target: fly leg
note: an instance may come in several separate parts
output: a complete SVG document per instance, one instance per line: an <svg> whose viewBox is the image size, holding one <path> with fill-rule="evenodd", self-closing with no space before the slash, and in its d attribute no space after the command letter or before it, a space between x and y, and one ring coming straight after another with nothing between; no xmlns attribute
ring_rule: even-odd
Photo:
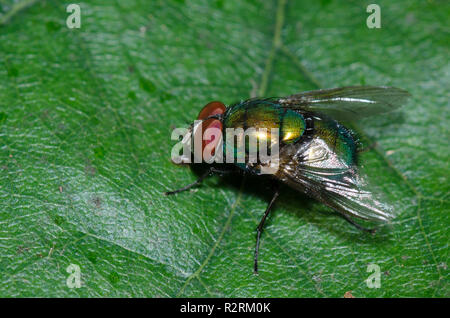
<svg viewBox="0 0 450 318"><path fill-rule="evenodd" d="M277 188L270 202L267 207L265 212L257 228L256 244L254 256L254 273L257 274L258 272L258 257L259 251L260 239L265 221L267 217L270 212L273 205L279 195L279 189Z"/></svg>
<svg viewBox="0 0 450 318"><path fill-rule="evenodd" d="M214 167L211 167L206 171L194 182L188 185L178 189L172 191L168 191L163 194L167 196L171 195L188 190L194 187L199 184L206 178L211 175L215 173L221 174L230 173L234 171L228 170L221 170Z"/></svg>
<svg viewBox="0 0 450 318"><path fill-rule="evenodd" d="M348 216L342 213L339 214L348 222L354 226L358 229L369 233L372 234L374 234L376 231L376 229L371 228L367 228L355 222Z"/></svg>

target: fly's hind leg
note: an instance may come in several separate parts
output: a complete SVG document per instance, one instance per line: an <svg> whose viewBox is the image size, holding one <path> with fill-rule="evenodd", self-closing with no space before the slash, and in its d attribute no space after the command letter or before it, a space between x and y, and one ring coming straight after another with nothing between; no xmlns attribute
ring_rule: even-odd
<svg viewBox="0 0 450 318"><path fill-rule="evenodd" d="M215 173L220 174L224 174L234 172L231 170L221 170L214 167L211 167L203 173L196 181L181 188L172 191L168 191L163 194L167 196L171 195L185 191L190 189L202 183L203 180L209 176Z"/></svg>
<svg viewBox="0 0 450 318"><path fill-rule="evenodd" d="M265 212L256 230L257 230L256 240L256 244L254 256L254 273L257 274L258 272L258 257L259 251L260 239L265 221L272 208L274 203L279 195L279 192L278 185L273 196L270 202L267 207Z"/></svg>
<svg viewBox="0 0 450 318"><path fill-rule="evenodd" d="M346 214L340 213L341 216L348 222L352 225L356 227L358 229L367 232L371 234L374 234L376 231L376 229L372 228L367 228L359 224L354 221L348 216Z"/></svg>

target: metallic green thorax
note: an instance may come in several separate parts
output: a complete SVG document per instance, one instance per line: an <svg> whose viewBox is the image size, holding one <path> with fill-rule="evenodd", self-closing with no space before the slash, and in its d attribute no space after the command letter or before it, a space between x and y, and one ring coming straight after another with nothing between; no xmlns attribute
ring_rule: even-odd
<svg viewBox="0 0 450 318"><path fill-rule="evenodd" d="M263 140L267 140L268 145L279 140L279 149L287 145L294 145L306 143L315 138L320 138L343 160L350 166L354 164L356 159L356 143L350 132L344 127L331 119L320 117L315 114L283 108L281 105L270 100L252 100L233 105L228 108L224 116L223 122L224 126L224 141L226 140L226 128L241 128L245 131L249 128L254 128L257 130L261 128L267 129L267 135L255 133L255 136L258 140L258 144ZM238 136L236 142L244 141L245 146L245 150L241 149L237 149L236 144L228 146L233 147L234 161L237 165L245 170L250 170L246 164L238 162L238 158L248 158L249 153L253 150L249 149L248 137L242 140ZM270 133L272 128L278 128L279 138L273 138ZM223 153L226 155L227 143L224 142Z"/></svg>

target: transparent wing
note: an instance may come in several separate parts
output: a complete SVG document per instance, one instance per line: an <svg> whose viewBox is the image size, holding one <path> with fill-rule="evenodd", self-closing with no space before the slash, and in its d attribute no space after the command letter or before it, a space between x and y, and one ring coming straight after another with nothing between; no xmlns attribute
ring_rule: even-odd
<svg viewBox="0 0 450 318"><path fill-rule="evenodd" d="M280 152L280 165L277 174L278 178L293 188L307 194L330 207L336 211L347 215L373 221L387 222L393 217L392 210L390 206L384 202L380 201L368 187L367 180L358 170L356 166L349 166L342 160L324 143L319 139L313 139L310 144L298 145L291 145L283 148Z"/></svg>
<svg viewBox="0 0 450 318"><path fill-rule="evenodd" d="M339 120L351 120L383 113L394 110L404 104L410 95L407 91L398 88L392 87L362 86L351 86L338 88L310 91L281 98L277 100L283 107L322 113Z"/></svg>

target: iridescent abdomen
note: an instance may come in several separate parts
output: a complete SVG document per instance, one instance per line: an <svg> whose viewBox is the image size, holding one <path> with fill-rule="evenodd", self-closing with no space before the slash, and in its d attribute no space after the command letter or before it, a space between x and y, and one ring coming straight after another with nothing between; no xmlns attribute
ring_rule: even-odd
<svg viewBox="0 0 450 318"><path fill-rule="evenodd" d="M338 158L342 165L349 167L356 165L357 145L355 138L348 129L331 119L325 118L318 118L316 117L314 121L314 129L313 131L314 139L324 141L331 151Z"/></svg>

